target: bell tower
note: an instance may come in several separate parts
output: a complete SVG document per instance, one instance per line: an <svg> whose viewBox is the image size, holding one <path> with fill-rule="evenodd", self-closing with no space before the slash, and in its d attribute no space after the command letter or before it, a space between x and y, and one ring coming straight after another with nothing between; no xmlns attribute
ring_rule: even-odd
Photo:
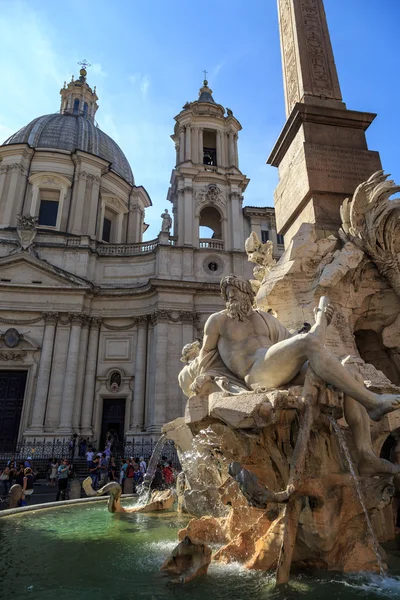
<svg viewBox="0 0 400 600"><path fill-rule="evenodd" d="M242 208L243 194L250 180L239 170L238 149L238 136L241 126L232 111L215 102L206 78L199 92L198 100L186 103L181 111L175 118L176 123L172 137L175 144L176 152L176 165L172 173L168 198L173 205L175 244L181 246L230 251L234 250L242 252L244 247L244 225Z"/></svg>

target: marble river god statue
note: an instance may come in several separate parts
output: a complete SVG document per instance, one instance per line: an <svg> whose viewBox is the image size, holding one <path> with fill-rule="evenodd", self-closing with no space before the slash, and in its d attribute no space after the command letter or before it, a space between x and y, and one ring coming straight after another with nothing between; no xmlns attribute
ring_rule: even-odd
<svg viewBox="0 0 400 600"><path fill-rule="evenodd" d="M188 535L193 543L211 543L221 545L212 559L225 562L241 561L249 568L268 570L276 567L278 584L288 581L291 563L343 571L376 570L384 568L384 557L366 517L371 519L381 542L394 536L390 503L394 493L393 478L400 471L400 467L375 455L371 441L370 424L400 408L400 393L378 394L365 387L362 376L349 370L325 346L325 337L335 309L324 296L315 312L315 324L308 332L292 333L271 314L254 307L254 294L251 284L243 278L231 275L221 280L221 292L227 308L210 316L205 325L202 346L196 342L185 346L182 359L186 364L179 376L180 386L188 398L185 417L164 426L163 430L177 445L185 475L184 489L180 491L180 506L196 517L178 534L181 541ZM349 427L341 430L336 421L344 416Z"/></svg>

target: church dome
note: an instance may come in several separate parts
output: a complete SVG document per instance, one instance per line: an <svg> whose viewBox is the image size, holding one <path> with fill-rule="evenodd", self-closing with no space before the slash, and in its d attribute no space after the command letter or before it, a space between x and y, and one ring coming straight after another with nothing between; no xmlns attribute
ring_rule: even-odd
<svg viewBox="0 0 400 600"><path fill-rule="evenodd" d="M134 184L133 174L127 159L121 149L113 139L96 126L93 119L84 113L74 114L63 112L64 113L49 114L36 118L6 140L3 145L28 143L32 148L49 148L66 150L72 152L79 150L95 155L111 163L111 170L116 173L132 185Z"/></svg>

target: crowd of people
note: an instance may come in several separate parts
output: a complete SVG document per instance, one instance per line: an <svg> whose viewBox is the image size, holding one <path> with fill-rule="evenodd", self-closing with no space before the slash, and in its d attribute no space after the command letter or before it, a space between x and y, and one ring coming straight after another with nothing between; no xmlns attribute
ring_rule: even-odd
<svg viewBox="0 0 400 600"><path fill-rule="evenodd" d="M162 462L158 463L153 474L148 473L148 468L144 457L136 458L134 457L122 459L120 468L118 468L114 457L106 452L96 454L90 447L86 454L88 472L92 480L92 486L95 490L103 486L107 481L114 481L120 483L124 490L126 479L132 479L133 483L133 493L135 493L140 485L144 482L146 473L153 478L150 485L151 489L157 489L161 490L170 487L174 484L176 476L172 461L168 461L166 457L162 457Z"/></svg>
<svg viewBox="0 0 400 600"><path fill-rule="evenodd" d="M49 459L47 467L47 478L49 487L57 487L56 500L66 500L68 488L68 480L75 476L74 461L76 454L86 459L87 471L92 480L92 487L96 490L110 481L118 482L124 489L126 480L132 480L132 486L129 486L129 491L136 492L143 482L147 481L152 490L162 490L174 486L176 475L172 462L164 455L155 468L149 469L144 457L137 458L133 457L122 459L118 466L113 451L118 445L118 436L113 431L107 432L105 446L103 452L96 452L84 437L78 440L76 433L72 436L69 445L69 456L60 460L53 458ZM0 495L7 496L13 483L20 484L22 490L21 506L25 505L34 492L34 482L39 472L32 466L32 457L28 457L25 461L17 462L10 460L0 474Z"/></svg>

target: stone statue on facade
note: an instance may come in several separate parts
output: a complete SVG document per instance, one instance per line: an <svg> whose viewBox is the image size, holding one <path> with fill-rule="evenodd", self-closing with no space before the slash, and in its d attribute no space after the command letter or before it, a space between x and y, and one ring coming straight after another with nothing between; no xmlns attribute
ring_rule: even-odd
<svg viewBox="0 0 400 600"><path fill-rule="evenodd" d="M165 209L164 214L163 212L161 216L162 220L161 232L168 233L169 233L172 226L172 219L168 211L168 209Z"/></svg>

